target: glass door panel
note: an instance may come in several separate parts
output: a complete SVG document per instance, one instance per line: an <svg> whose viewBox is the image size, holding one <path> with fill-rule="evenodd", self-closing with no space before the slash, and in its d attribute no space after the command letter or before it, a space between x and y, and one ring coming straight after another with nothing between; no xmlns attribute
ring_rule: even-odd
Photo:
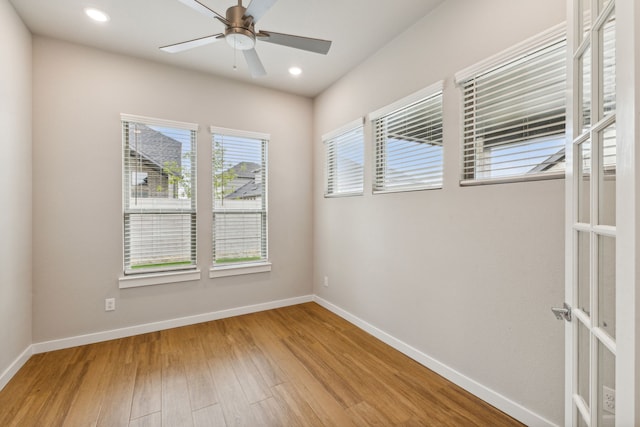
<svg viewBox="0 0 640 427"><path fill-rule="evenodd" d="M591 187L590 183L591 175L591 141L586 141L578 145L578 160L577 165L579 169L577 170L578 180L578 222L583 223L590 223L591 195Z"/></svg>
<svg viewBox="0 0 640 427"><path fill-rule="evenodd" d="M590 234L586 232L578 232L577 235L578 266L577 270L578 292L578 308L588 316L590 315L590 294L591 270L590 239Z"/></svg>
<svg viewBox="0 0 640 427"><path fill-rule="evenodd" d="M616 48L615 44L616 36L616 25L615 14L612 13L603 27L599 32L598 36L600 45L600 65L601 69L600 78L600 93L602 104L601 116L605 116L615 111L616 105L616 65L615 56Z"/></svg>
<svg viewBox="0 0 640 427"><path fill-rule="evenodd" d="M591 78L591 50L588 46L579 60L579 66L580 74L579 78L580 84L580 111L581 133L587 132L591 124L591 87L592 83Z"/></svg>
<svg viewBox="0 0 640 427"><path fill-rule="evenodd" d="M580 17L581 21L582 35L583 39L585 38L589 38L590 34L591 26L591 0L580 0Z"/></svg>
<svg viewBox="0 0 640 427"><path fill-rule="evenodd" d="M603 225L616 226L616 164L617 160L616 149L616 130L615 123L614 123L599 134L600 146L599 198L599 204L598 208L599 216L598 224Z"/></svg>
<svg viewBox="0 0 640 427"><path fill-rule="evenodd" d="M599 310L598 315L598 326L606 332L611 337L615 339L616 335L616 306L615 302L616 288L616 272L615 268L616 252L616 243L615 238L601 235L598 239L598 306Z"/></svg>
<svg viewBox="0 0 640 427"><path fill-rule="evenodd" d="M590 333L589 328L584 325L581 321L578 321L578 332L577 343L578 347L577 380L577 394L583 401L588 410L590 404Z"/></svg>
<svg viewBox="0 0 640 427"><path fill-rule="evenodd" d="M615 423L615 357L607 347L603 344L599 342L598 347L598 379L597 383L598 395L598 400L601 404L597 412L598 427L614 427Z"/></svg>

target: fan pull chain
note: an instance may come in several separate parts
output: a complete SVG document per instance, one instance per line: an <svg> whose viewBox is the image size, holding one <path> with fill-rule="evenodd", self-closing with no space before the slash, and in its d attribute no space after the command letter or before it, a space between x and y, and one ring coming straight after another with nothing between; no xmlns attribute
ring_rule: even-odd
<svg viewBox="0 0 640 427"><path fill-rule="evenodd" d="M233 70L236 71L237 71L237 39L234 38L234 59Z"/></svg>

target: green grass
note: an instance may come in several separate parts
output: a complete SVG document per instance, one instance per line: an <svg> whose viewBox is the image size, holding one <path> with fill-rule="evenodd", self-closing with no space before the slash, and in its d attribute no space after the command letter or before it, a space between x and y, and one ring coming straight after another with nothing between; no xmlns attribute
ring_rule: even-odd
<svg viewBox="0 0 640 427"><path fill-rule="evenodd" d="M256 261L261 259L261 257L257 256L259 257L249 257L229 258L224 258L218 259L216 260L216 264L230 263L238 263L243 262Z"/></svg>
<svg viewBox="0 0 640 427"><path fill-rule="evenodd" d="M191 261L179 261L177 262L156 263L154 264L143 264L131 266L131 269L139 269L154 268L167 267L176 266L187 265L191 265Z"/></svg>

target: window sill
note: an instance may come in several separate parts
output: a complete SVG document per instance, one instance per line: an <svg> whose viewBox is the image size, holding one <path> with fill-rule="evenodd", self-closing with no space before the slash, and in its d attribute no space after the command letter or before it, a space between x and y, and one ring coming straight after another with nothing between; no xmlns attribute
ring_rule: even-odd
<svg viewBox="0 0 640 427"><path fill-rule="evenodd" d="M139 287L175 283L200 280L201 276L201 270L189 270L187 271L180 271L156 273L133 275L121 277L119 279L119 288L121 289Z"/></svg>
<svg viewBox="0 0 640 427"><path fill-rule="evenodd" d="M241 264L225 266L216 266L211 268L209 272L209 278L217 278L257 273L270 272L272 264L269 262L260 262L262 263L246 264Z"/></svg>
<svg viewBox="0 0 640 427"><path fill-rule="evenodd" d="M352 197L363 196L364 193L362 191L360 192L331 193L325 193L324 197L327 198L337 198Z"/></svg>
<svg viewBox="0 0 640 427"><path fill-rule="evenodd" d="M536 181L560 179L565 179L565 171L561 172L546 173L534 174L530 174L515 176L499 178L473 179L464 179L460 181L460 186L474 186L498 184L511 183L515 183L531 181Z"/></svg>

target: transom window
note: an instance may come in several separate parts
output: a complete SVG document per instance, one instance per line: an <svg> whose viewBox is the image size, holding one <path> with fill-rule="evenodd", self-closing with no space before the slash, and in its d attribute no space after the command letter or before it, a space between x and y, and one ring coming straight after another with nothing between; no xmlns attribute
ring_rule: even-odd
<svg viewBox="0 0 640 427"><path fill-rule="evenodd" d="M464 93L462 184L501 180L517 177L529 179L564 176L566 60L566 40L564 30L558 27L511 49L487 61L457 75L456 79Z"/></svg>
<svg viewBox="0 0 640 427"><path fill-rule="evenodd" d="M374 193L441 188L443 176L442 81L399 101L370 114L375 142L375 154Z"/></svg>
<svg viewBox="0 0 640 427"><path fill-rule="evenodd" d="M322 137L325 146L326 160L326 176L325 197L363 194L364 155L363 119L359 119Z"/></svg>

